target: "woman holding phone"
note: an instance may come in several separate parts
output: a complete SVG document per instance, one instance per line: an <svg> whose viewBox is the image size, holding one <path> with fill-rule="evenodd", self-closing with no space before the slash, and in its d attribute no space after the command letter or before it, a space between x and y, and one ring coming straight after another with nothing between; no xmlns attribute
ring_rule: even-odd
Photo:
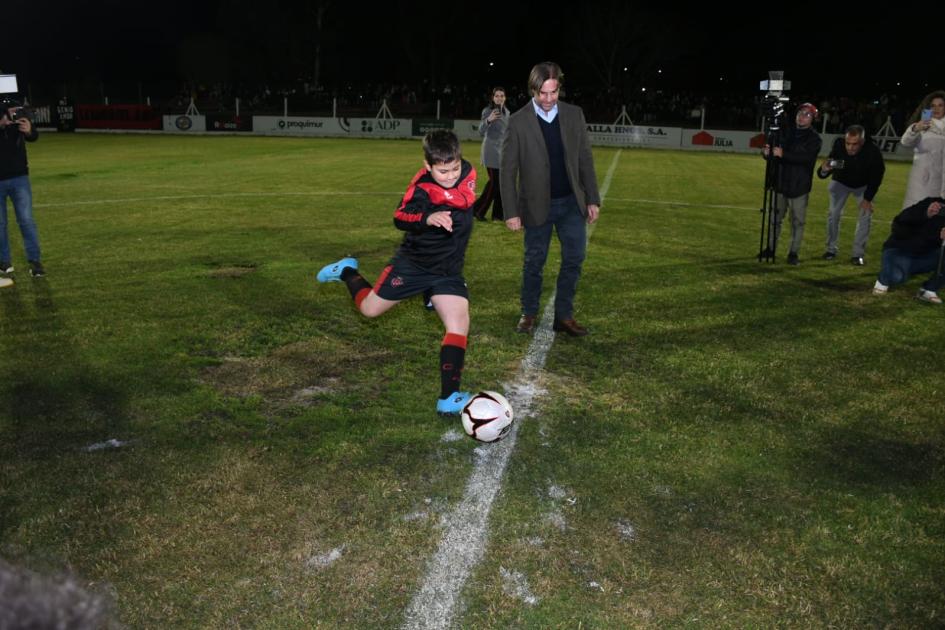
<svg viewBox="0 0 945 630"><path fill-rule="evenodd" d="M505 106L506 96L504 88L495 86L492 91L491 103L482 111L479 132L483 139L481 155L481 162L486 167L488 175L488 181L482 193L473 206L473 212L475 217L480 220L485 220L490 204L492 204L492 220L503 220L503 212L499 186L499 171L502 146L510 113Z"/></svg>
<svg viewBox="0 0 945 630"><path fill-rule="evenodd" d="M924 97L915 111L901 140L901 145L914 149L914 155L905 197L902 208L908 208L929 197L945 197L945 91L940 90L931 93Z"/></svg>

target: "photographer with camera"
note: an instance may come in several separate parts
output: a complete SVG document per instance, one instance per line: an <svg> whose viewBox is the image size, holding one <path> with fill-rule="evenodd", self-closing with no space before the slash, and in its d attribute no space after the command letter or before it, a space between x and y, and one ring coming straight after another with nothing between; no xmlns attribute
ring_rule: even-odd
<svg viewBox="0 0 945 630"><path fill-rule="evenodd" d="M836 139L828 157L817 171L818 178L824 179L833 176L828 186L830 201L827 224L826 250L822 257L826 260L834 259L838 251L839 223L848 197L852 195L858 203L859 213L852 250L851 263L862 267L874 209L873 202L884 177L885 167L881 151L871 142L867 141L865 129L859 125L852 125L846 129L844 137Z"/></svg>
<svg viewBox="0 0 945 630"><path fill-rule="evenodd" d="M803 103L798 107L795 117L795 125L784 134L778 145L765 144L762 153L766 160L777 159L780 163L780 170L774 183L775 197L774 229L769 235L768 248L761 257L772 258L777 246L784 216L789 209L791 216L792 236L787 261L791 266L799 264L798 255L803 237L804 227L816 160L822 145L821 137L812 127L813 122L818 116L818 109L812 103Z"/></svg>
<svg viewBox="0 0 945 630"><path fill-rule="evenodd" d="M2 213L0 213L0 273L8 274L13 272L7 226L6 198L9 197L12 201L17 222L23 238L31 275L37 278L45 275L40 256L40 248L37 229L32 214L32 194L28 173L28 163L25 143L37 141L38 133L27 112L18 102L4 98L0 103L0 197L3 201Z"/></svg>

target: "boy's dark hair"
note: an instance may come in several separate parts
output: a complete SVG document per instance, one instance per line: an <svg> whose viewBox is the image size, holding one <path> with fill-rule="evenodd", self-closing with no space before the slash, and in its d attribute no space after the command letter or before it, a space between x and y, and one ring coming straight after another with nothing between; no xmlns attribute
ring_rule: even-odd
<svg viewBox="0 0 945 630"><path fill-rule="evenodd" d="M459 139L453 131L445 129L438 129L430 132L423 138L423 147L425 160L429 165L446 163L461 159L462 155Z"/></svg>

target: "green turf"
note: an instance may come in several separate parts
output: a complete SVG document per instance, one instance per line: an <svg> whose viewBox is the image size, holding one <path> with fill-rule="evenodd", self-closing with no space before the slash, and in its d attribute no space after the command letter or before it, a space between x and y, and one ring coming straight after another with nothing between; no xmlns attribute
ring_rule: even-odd
<svg viewBox="0 0 945 630"><path fill-rule="evenodd" d="M48 134L30 148L34 200L48 278L31 280L11 216L17 285L0 291L0 557L45 572L67 569L113 596L120 620L131 627L397 627L441 535L440 518L459 498L476 457L472 440L440 441L451 424L433 415L441 323L411 300L376 321L357 317L343 285L316 285L314 271L345 253L357 254L369 276L378 273L400 240L390 216L421 158L419 142ZM578 297L578 319L593 330L585 340L556 339L548 358L538 416L525 421L492 517L489 548L465 589L460 627L933 627L945 624L945 497L940 349L944 311L912 300L918 280L879 299L870 294L888 224L903 196L908 164L888 164L865 268L821 260L827 186L816 180L799 268L756 262L763 163L758 157L623 149L591 243ZM496 223L479 223L466 261L473 322L464 381L472 388L500 388L513 377L530 341L515 333L521 240ZM618 151L596 149L601 180ZM842 224L841 255L849 250L854 224L849 216ZM120 449L84 450L110 438L129 442ZM547 273L552 280L558 257L553 249Z"/></svg>

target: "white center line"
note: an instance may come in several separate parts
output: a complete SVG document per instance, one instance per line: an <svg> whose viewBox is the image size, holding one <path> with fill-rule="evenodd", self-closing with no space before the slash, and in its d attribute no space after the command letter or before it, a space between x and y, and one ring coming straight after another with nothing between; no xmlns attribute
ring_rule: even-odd
<svg viewBox="0 0 945 630"><path fill-rule="evenodd" d="M488 533L488 519L493 502L500 488L505 469L516 442L519 423L532 414L533 405L542 392L536 385L554 338L552 327L554 299L553 293L548 301L540 323L513 382L505 390L517 420L508 436L501 443L479 446L479 457L467 483L463 498L452 511L445 516L443 527L445 534L429 564L422 585L406 611L404 627L410 630L431 628L446 629L451 624L462 590L472 570L484 555ZM601 188L602 201L606 196L622 150L617 150ZM588 231L589 238L594 225Z"/></svg>

